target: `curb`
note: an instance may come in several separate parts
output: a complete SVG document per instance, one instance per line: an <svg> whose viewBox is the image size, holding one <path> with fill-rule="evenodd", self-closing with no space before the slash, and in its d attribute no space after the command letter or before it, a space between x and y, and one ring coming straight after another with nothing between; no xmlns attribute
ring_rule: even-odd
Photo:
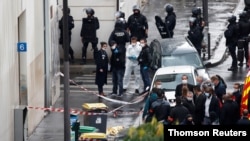
<svg viewBox="0 0 250 141"><path fill-rule="evenodd" d="M225 42L226 38L225 40L224 36L222 32L217 39L215 47L211 50L213 50L213 54L217 51L219 50L217 49L222 50L220 51L224 53L223 54L221 58L213 62L213 64L211 61L213 59L210 59L207 66L210 67L214 67L220 64L225 61L228 56L227 51L228 53L228 48L226 47ZM236 16L238 16L240 12L239 13L240 9L243 10L242 7L244 7L244 1L242 0L238 0L238 3L236 7L233 11L232 14ZM228 23L225 25L225 29L227 27ZM223 50L220 48L224 48Z"/></svg>

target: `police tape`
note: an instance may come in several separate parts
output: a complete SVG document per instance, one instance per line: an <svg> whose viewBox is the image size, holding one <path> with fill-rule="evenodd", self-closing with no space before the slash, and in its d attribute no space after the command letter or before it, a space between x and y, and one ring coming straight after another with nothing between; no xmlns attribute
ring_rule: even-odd
<svg viewBox="0 0 250 141"><path fill-rule="evenodd" d="M141 113L142 112L141 110L136 112L127 112L121 111L105 112L107 113L103 112L98 113L94 112L90 112L81 110L74 109L70 109L70 114L79 115L111 115L115 117L120 116L136 115ZM36 110L48 111L53 112L60 112L60 113L64 112L64 109L62 108L49 108L39 107L27 106L27 109Z"/></svg>
<svg viewBox="0 0 250 141"><path fill-rule="evenodd" d="M142 94L133 100L132 101L134 102L130 102L114 99L110 98L100 95L94 91L91 91L84 87L79 85L74 81L70 79L69 78L69 82L73 84L83 90L87 92L89 92L97 96L106 100L114 103L123 104L127 105L136 104L144 100L145 96L147 96L148 92L148 91L143 92ZM60 72L56 75L59 75L63 77L64 77L64 74Z"/></svg>

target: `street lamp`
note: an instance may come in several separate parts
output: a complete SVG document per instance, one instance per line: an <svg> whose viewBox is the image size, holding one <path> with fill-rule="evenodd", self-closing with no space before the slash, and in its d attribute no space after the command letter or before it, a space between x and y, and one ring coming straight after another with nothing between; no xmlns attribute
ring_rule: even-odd
<svg viewBox="0 0 250 141"><path fill-rule="evenodd" d="M63 0L63 40L64 58L64 141L70 141L70 121L69 104L69 40L68 17L68 0Z"/></svg>

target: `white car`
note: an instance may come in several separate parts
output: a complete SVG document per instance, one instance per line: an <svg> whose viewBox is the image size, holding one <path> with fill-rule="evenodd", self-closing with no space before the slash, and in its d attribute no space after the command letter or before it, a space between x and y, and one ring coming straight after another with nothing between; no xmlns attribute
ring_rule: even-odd
<svg viewBox="0 0 250 141"><path fill-rule="evenodd" d="M154 82L157 80L160 80L162 84L162 89L166 90L165 91L165 96L166 98L169 102L171 107L173 107L176 105L175 96L175 90L177 85L181 83L181 78L183 74L187 75L188 77L188 83L193 85L197 85L196 78L198 75L198 73L195 67L193 66L185 65L181 65L183 66L175 66L159 68L155 73L151 84L150 91L152 90Z"/></svg>

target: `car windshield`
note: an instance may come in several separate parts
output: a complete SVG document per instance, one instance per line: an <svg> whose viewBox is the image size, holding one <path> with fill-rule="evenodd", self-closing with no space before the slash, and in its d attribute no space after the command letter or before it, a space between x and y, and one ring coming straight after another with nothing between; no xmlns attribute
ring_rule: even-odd
<svg viewBox="0 0 250 141"><path fill-rule="evenodd" d="M169 56L162 56L162 67L176 66L179 65L189 65L193 66L197 69L204 68L203 62L201 60L198 54L199 53L187 53L185 54L176 54Z"/></svg>
<svg viewBox="0 0 250 141"><path fill-rule="evenodd" d="M162 89L166 89L166 91L173 91L175 90L177 85L181 83L181 79L183 74L184 76L184 73L180 73L178 74L170 74L156 75L154 80L160 80L162 83ZM190 73L185 73L185 75L187 75L189 79L188 78L188 83L191 84L195 85L194 84L194 79L192 74Z"/></svg>

